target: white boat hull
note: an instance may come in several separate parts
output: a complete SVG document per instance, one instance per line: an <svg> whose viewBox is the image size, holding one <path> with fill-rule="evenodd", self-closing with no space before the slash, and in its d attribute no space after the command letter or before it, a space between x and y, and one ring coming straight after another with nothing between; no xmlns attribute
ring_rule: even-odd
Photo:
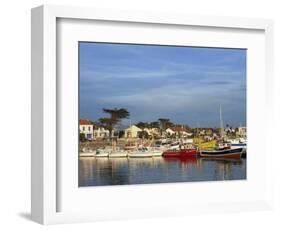
<svg viewBox="0 0 281 230"><path fill-rule="evenodd" d="M152 157L153 156L152 153L142 152L138 153L138 152L134 153L130 153L129 152L128 157L133 158L143 158Z"/></svg>
<svg viewBox="0 0 281 230"><path fill-rule="evenodd" d="M96 154L96 152L80 152L79 155L81 157L94 157Z"/></svg>
<svg viewBox="0 0 281 230"><path fill-rule="evenodd" d="M109 158L114 158L127 157L128 155L128 153L126 152L116 152L118 153L113 153L109 154Z"/></svg>
<svg viewBox="0 0 281 230"><path fill-rule="evenodd" d="M162 156L163 152L164 151L155 151L151 153L153 154L152 155L153 157Z"/></svg>
<svg viewBox="0 0 281 230"><path fill-rule="evenodd" d="M247 149L247 145L245 144L231 144L231 149L235 149L240 148Z"/></svg>
<svg viewBox="0 0 281 230"><path fill-rule="evenodd" d="M103 157L108 157L109 155L109 153L99 153L95 155L96 158Z"/></svg>

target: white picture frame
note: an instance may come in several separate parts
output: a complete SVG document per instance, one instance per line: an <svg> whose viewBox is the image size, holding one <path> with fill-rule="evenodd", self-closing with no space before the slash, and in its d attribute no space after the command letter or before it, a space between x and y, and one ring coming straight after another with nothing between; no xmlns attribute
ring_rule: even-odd
<svg viewBox="0 0 281 230"><path fill-rule="evenodd" d="M86 8L46 5L32 9L32 190L32 198L31 211L33 220L43 224L51 224L112 219L135 218L158 216L180 215L196 213L268 209L272 207L272 181L270 163L271 146L270 142L273 126L271 117L273 112L274 102L272 87L273 81L273 21L264 19L256 19L221 17L178 15L157 13L105 10ZM58 74L58 32L60 19L74 21L98 21L110 25L116 22L143 25L150 25L155 27L181 28L182 31L186 27L199 28L212 36L208 29L224 31L238 30L242 33L257 31L258 36L257 43L251 42L257 46L261 45L257 54L254 50L257 48L252 47L253 52L250 60L250 75L256 74L257 79L250 78L247 83L250 87L247 97L249 96L247 117L249 127L254 127L254 122L263 122L264 126L262 131L267 133L263 147L259 150L254 144L262 140L250 129L248 134L251 138L249 148L257 153L257 158L252 158L253 174L247 182L239 181L227 185L203 183L179 184L152 185L93 189L87 189L71 192L71 188L75 187L75 176L64 183L66 179L63 175L71 171L72 164L65 164L62 172L60 166L65 159L63 155L58 156L59 147L58 138L59 127L58 120L60 110L58 100L61 89L56 78ZM180 202L180 199L171 200L162 205L157 199L149 201L151 205L149 208L141 204L152 194L157 194L164 189L168 192L175 193L179 196L183 195L187 188L193 193L198 192L196 197L192 197L193 201ZM200 198L200 191L208 187L212 193L218 188L232 193L237 192L237 196L234 200L223 196L221 200L215 199L211 200ZM121 202L109 200L114 203L115 208L109 209L107 202L90 201L89 195L98 195L102 199L108 197L116 192L121 197L125 199ZM71 84L63 89L77 101L77 95ZM140 202L131 205L130 193L140 194ZM253 98L259 99L262 105L267 109L263 112L251 102ZM258 190L252 198L242 193L250 189ZM257 167L262 163L262 159L266 161L262 173L258 173ZM232 41L221 46L232 46L232 42L238 41L240 37L233 37ZM174 44L177 35L171 40L165 42ZM66 203L65 208L61 208L61 200ZM91 202L96 202L94 207L90 205L86 207L87 203L91 204ZM150 42L144 37L140 37L145 43ZM251 35L245 43L250 45ZM260 176L259 180L251 180L255 176ZM69 56L74 55L72 49ZM82 196L88 198L79 200ZM90 32L82 36L89 36ZM74 78L78 72L72 74ZM75 29L80 27L79 22ZM205 44L203 39L200 44ZM72 157L69 162L74 162ZM196 187L193 192L191 187ZM211 46L217 46L215 42ZM254 56L259 56L257 60ZM256 65L256 69L251 67ZM260 156L263 151L264 156Z"/></svg>

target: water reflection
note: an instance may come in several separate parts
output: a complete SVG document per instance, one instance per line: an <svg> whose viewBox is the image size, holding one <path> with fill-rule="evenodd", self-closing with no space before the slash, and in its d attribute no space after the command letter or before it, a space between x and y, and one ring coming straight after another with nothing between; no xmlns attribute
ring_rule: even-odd
<svg viewBox="0 0 281 230"><path fill-rule="evenodd" d="M177 182L202 181L225 180L246 179L246 159L236 160L207 159L201 158L184 158L186 159L154 157L156 158L104 158L84 157L79 159L79 185L82 186L118 185L129 184L139 184L158 183Z"/></svg>

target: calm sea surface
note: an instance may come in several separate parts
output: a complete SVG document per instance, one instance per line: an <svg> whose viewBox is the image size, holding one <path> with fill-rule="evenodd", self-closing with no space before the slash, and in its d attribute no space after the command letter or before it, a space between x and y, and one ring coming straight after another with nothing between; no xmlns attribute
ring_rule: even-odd
<svg viewBox="0 0 281 230"><path fill-rule="evenodd" d="M234 180L246 179L246 159L236 160L215 160L198 158L181 160L179 159L168 159L160 157L150 158L141 158L137 159L127 158L105 158L81 157L79 161L79 186L92 186L115 185L141 184L158 183L200 181Z"/></svg>

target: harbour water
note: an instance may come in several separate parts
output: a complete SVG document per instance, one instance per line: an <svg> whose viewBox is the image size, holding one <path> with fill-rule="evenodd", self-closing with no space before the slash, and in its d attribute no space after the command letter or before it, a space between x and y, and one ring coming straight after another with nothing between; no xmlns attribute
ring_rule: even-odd
<svg viewBox="0 0 281 230"><path fill-rule="evenodd" d="M79 162L79 186L94 186L117 185L145 184L160 183L186 182L197 181L209 181L232 180L241 180L246 179L246 159L232 160L222 159L218 160L212 159L195 158L181 159L170 159L161 157L145 158L140 159L132 158L106 158L84 157L80 157Z"/></svg>

